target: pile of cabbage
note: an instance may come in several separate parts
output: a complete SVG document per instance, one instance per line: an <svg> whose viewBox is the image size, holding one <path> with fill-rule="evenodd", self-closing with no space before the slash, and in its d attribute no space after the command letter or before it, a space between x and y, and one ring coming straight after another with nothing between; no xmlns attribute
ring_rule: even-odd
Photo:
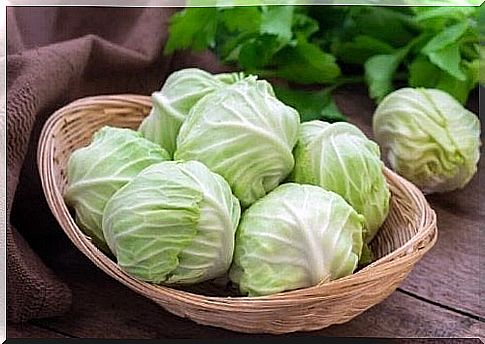
<svg viewBox="0 0 485 344"><path fill-rule="evenodd" d="M349 123L301 122L297 111L278 100L270 83L251 75L245 76L235 73L212 74L199 69L189 68L172 73L159 91L152 93L153 108L136 130L106 126L95 133L90 144L73 152L68 162L68 185L64 199L75 215L75 221L100 249L114 257L120 268L130 275L146 282L176 286L188 285L220 278L229 278L242 295L261 296L313 286L350 275L371 259L369 245L389 213L390 192L384 174L378 145L369 139L355 126Z"/></svg>

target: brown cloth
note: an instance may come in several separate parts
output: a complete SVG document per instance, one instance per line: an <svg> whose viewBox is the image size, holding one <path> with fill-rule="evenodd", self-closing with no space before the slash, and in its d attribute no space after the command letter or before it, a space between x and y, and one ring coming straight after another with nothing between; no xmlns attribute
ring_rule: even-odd
<svg viewBox="0 0 485 344"><path fill-rule="evenodd" d="M163 46L167 38L168 18L178 9L170 8L36 7L8 7L7 13L7 320L15 322L60 315L70 308L71 296L68 286L61 281L62 273L54 273L49 266L49 256L44 252L56 252L54 236L63 234L54 220L45 201L38 174L35 160L38 138L44 122L55 110L78 98L92 95L124 93L150 94L161 87L164 80L171 71L186 67L195 66L214 72L221 71L212 55L205 53L195 55L187 52L170 56L163 56Z"/></svg>

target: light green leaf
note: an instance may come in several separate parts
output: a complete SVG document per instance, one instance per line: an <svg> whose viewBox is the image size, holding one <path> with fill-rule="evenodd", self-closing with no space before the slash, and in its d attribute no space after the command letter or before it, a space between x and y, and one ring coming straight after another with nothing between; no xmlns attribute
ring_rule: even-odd
<svg viewBox="0 0 485 344"><path fill-rule="evenodd" d="M466 80L460 80L455 78L447 73L442 73L441 77L437 84L436 83L436 88L440 89L448 93L456 98L459 102L463 104L467 101L470 91L477 86L479 69L480 64L478 60L473 60L475 61L469 63L465 61L462 64L462 68L466 76Z"/></svg>
<svg viewBox="0 0 485 344"><path fill-rule="evenodd" d="M460 37L465 33L468 27L467 22L460 22L447 28L434 37L421 49L424 54L428 54L442 49L457 42Z"/></svg>
<svg viewBox="0 0 485 344"><path fill-rule="evenodd" d="M457 44L451 44L439 50L433 51L428 53L431 62L440 68L459 80L463 81L467 78L460 66L461 58L459 48Z"/></svg>
<svg viewBox="0 0 485 344"><path fill-rule="evenodd" d="M365 78L368 85L370 97L378 102L389 93L393 91L393 77L400 63L401 59L399 55L393 54L391 55L376 55L367 60L364 65L365 71Z"/></svg>
<svg viewBox="0 0 485 344"><path fill-rule="evenodd" d="M263 10L261 18L260 34L269 34L274 35L278 37L280 41L284 42L288 42L292 37L292 26L294 7L292 6L271 6L267 7L263 7Z"/></svg>
<svg viewBox="0 0 485 344"><path fill-rule="evenodd" d="M440 6L438 7L415 7L413 8L417 13L415 17L415 21L422 22L427 21L431 19L435 19L450 18L458 20L462 20L475 14L476 8L472 7L458 6Z"/></svg>
<svg viewBox="0 0 485 344"><path fill-rule="evenodd" d="M466 102L469 92L477 85L478 79L478 70L479 64L477 59L472 62L462 62L461 68L464 72L466 76L466 80L460 80L432 64L426 57L422 56L413 61L409 68L409 86L416 87L436 88L447 92L458 100L462 104Z"/></svg>

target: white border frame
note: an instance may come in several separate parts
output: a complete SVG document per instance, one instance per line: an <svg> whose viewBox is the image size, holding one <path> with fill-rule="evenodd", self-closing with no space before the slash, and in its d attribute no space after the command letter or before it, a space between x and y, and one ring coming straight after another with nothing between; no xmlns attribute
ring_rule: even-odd
<svg viewBox="0 0 485 344"><path fill-rule="evenodd" d="M0 34L0 61L3 71L0 81L1 94L0 101L0 342L3 343L6 339L6 211L6 183L7 179L6 170L6 138L7 134L6 111L6 58L7 54L6 47L6 6L90 6L123 7L186 7L186 0L9 0L5 0L0 8L1 13ZM244 4L248 6L266 4L276 5L281 4L289 5L293 4L306 5L362 5L385 6L481 6L485 0L345 0L341 1L335 0L248 0ZM234 0L190 0L190 7L218 6L233 6Z"/></svg>

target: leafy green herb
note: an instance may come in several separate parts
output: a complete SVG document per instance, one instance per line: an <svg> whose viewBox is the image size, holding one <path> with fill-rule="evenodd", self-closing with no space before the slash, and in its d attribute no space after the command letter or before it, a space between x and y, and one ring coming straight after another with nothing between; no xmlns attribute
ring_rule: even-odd
<svg viewBox="0 0 485 344"><path fill-rule="evenodd" d="M426 54L442 49L446 47L454 44L466 31L468 26L466 22L461 22L447 28L435 36L423 47L422 51Z"/></svg>
<svg viewBox="0 0 485 344"><path fill-rule="evenodd" d="M321 84L334 82L341 72L334 56L328 53L323 52L316 44L310 43L301 35L296 41L296 45L285 49L275 56L275 61L279 67L272 70L262 71L263 76L278 77L302 84Z"/></svg>
<svg viewBox="0 0 485 344"><path fill-rule="evenodd" d="M414 87L420 86L423 87L430 88L437 84L440 78L441 70L428 60L430 59L423 55L421 55L412 62L409 66L409 84Z"/></svg>
<svg viewBox="0 0 485 344"><path fill-rule="evenodd" d="M275 86L274 88L276 96L283 102L299 111L301 121L306 122L314 120L323 120L331 123L346 120L344 115L340 112L331 95L332 88L316 91L293 90L285 87Z"/></svg>
<svg viewBox="0 0 485 344"><path fill-rule="evenodd" d="M207 48L215 52L222 62L265 78L280 78L296 84L313 84L334 88L355 77L363 77L368 86L369 94L377 103L386 95L395 89L395 81L405 81L409 86L419 87L438 88L448 92L462 103L466 102L469 92L478 84L479 58L485 56L483 46L479 46L478 27L478 16L480 7L425 7L341 6L252 6L200 8L188 8L174 14L170 23L170 34L164 53L171 53L176 50L190 48L196 50ZM322 101L317 109L315 101L311 111L316 112L309 117L319 117L328 110Z"/></svg>
<svg viewBox="0 0 485 344"><path fill-rule="evenodd" d="M398 55L388 54L390 55L376 55L368 59L365 63L365 72L366 80L369 86L369 93L371 97L379 101L386 95L391 92L392 92L393 88L392 84L393 76L400 62Z"/></svg>
<svg viewBox="0 0 485 344"><path fill-rule="evenodd" d="M371 36L363 35L358 35L351 41L338 41L333 44L332 50L334 54L339 56L340 60L345 63L354 64L364 64L366 60L375 55L386 54L390 54L394 52L394 48L389 44Z"/></svg>
<svg viewBox="0 0 485 344"><path fill-rule="evenodd" d="M180 49L192 48L194 50L203 50L214 46L218 20L218 12L216 8L192 8L189 10L185 10L178 12L171 17L170 24L170 35L165 47L164 52L168 54Z"/></svg>
<svg viewBox="0 0 485 344"><path fill-rule="evenodd" d="M269 34L274 35L280 40L285 43L290 41L292 37L292 26L293 14L294 10L292 6L279 6L275 7L264 7L264 11L262 13L261 19L260 34Z"/></svg>
<svg viewBox="0 0 485 344"><path fill-rule="evenodd" d="M461 60L459 48L456 44L451 44L441 49L428 54L430 61L440 68L448 73L452 76L459 80L463 81L467 78L460 66Z"/></svg>

